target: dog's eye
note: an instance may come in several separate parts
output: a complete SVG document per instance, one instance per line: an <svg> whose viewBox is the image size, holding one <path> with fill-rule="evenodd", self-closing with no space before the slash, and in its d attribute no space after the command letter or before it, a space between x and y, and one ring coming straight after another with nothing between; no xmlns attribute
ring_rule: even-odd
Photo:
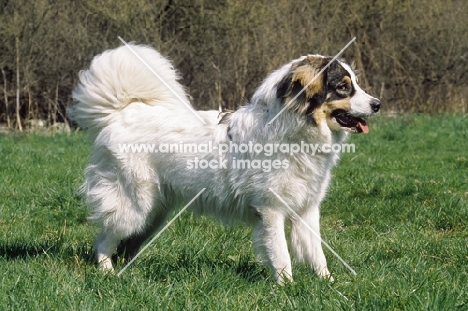
<svg viewBox="0 0 468 311"><path fill-rule="evenodd" d="M336 90L340 92L344 93L349 91L350 87L347 83L341 83L337 85Z"/></svg>

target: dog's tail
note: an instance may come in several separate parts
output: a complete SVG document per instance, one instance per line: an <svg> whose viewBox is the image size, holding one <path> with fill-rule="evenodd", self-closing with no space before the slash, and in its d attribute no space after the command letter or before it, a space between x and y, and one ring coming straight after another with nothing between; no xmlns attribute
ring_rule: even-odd
<svg viewBox="0 0 468 311"><path fill-rule="evenodd" d="M89 69L79 73L79 83L72 93L74 104L68 110L68 117L80 126L91 130L98 131L111 123L114 115L127 106L134 102L138 102L153 106L163 106L172 111L180 109L188 109L180 102L185 101L185 105L190 105L183 88L177 81L178 77L171 63L151 47L129 44L103 53L95 57Z"/></svg>

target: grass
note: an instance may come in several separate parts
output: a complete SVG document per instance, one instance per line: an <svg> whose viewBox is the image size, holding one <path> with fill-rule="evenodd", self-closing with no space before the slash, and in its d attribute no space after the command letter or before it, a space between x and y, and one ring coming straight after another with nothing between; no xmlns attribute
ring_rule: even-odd
<svg viewBox="0 0 468 311"><path fill-rule="evenodd" d="M467 310L468 301L468 118L464 116L434 116L410 115L393 118L379 117L371 120L369 135L354 135L351 141L356 144L356 153L344 155L336 170L328 196L322 206L322 233L324 238L357 272L356 278L326 249L330 270L335 278L335 283L320 280L303 265L293 264L295 282L283 287L277 286L270 277L269 272L255 261L250 240L251 230L243 226L224 227L208 218L195 218L186 212L120 277L100 273L93 264L92 245L96 230L86 222L86 208L76 191L82 180L82 172L89 155L89 143L83 134L44 136L31 134L0 136L0 278L0 305L7 310L312 310Z"/></svg>

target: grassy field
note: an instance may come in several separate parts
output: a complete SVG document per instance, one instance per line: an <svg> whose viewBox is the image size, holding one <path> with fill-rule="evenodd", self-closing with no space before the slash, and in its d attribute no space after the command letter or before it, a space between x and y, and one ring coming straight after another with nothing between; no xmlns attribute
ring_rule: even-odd
<svg viewBox="0 0 468 311"><path fill-rule="evenodd" d="M293 264L295 282L283 287L278 286L270 279L269 272L255 261L250 241L251 230L243 226L224 227L208 218L195 218L186 212L169 227L134 264L119 277L100 273L93 263L92 244L96 230L86 222L86 208L76 191L83 178L82 173L89 154L89 144L84 134L45 136L33 134L0 136L0 309L5 310L422 310L468 310L468 116L413 116L381 117L371 119L369 135L355 135L350 142L356 143L356 153L344 155L336 170L329 194L322 206L322 236L358 273L354 277L329 251L325 251L335 283L320 280L303 265Z"/></svg>

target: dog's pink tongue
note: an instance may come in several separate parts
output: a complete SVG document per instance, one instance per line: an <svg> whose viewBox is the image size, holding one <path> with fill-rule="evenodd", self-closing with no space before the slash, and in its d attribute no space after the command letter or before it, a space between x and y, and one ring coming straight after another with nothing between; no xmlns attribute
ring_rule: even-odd
<svg viewBox="0 0 468 311"><path fill-rule="evenodd" d="M367 134L369 131L367 124L364 124L360 122L358 124L360 128L364 134Z"/></svg>

